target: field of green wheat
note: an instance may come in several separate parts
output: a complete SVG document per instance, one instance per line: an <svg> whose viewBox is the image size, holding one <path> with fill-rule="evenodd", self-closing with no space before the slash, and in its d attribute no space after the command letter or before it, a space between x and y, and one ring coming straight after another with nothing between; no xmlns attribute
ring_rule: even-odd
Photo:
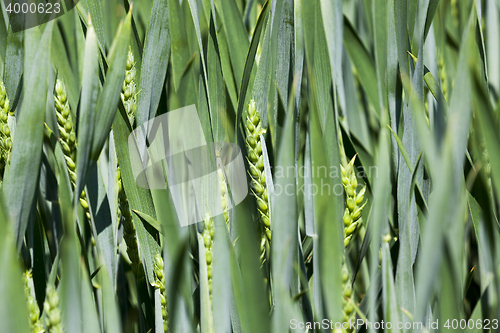
<svg viewBox="0 0 500 333"><path fill-rule="evenodd" d="M500 332L500 0L79 0L0 0L0 332L93 333L198 332L202 333L375 332ZM168 115L188 115L188 110L197 110L192 122L171 121L166 127L156 126L155 135L169 138L170 151L185 152L198 133L204 143L221 148L210 150L205 168L217 180L199 190L194 181L205 177L196 166L205 155L193 153L157 161L155 177L137 175L135 154L154 151L152 137L142 137L143 152L135 146L144 124ZM64 12L55 19L39 11L36 26L23 19L23 10L56 8L57 3ZM229 160L221 147L232 147L242 163L237 178L225 167ZM191 179L185 175L195 169L200 173ZM182 199L173 189L183 185ZM177 202L190 202L182 210Z"/></svg>

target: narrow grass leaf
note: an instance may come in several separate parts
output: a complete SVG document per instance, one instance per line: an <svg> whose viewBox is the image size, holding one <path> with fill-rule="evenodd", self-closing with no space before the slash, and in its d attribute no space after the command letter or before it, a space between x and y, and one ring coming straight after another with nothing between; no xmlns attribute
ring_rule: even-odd
<svg viewBox="0 0 500 333"><path fill-rule="evenodd" d="M138 97L136 115L137 123L139 126L155 116L159 103L161 94L165 80L166 72L169 60L170 48L170 29L168 17L168 5L166 0L154 0L152 5L151 14L144 44L144 49L142 63L141 80L141 92Z"/></svg>
<svg viewBox="0 0 500 333"><path fill-rule="evenodd" d="M131 209L143 212L155 218L156 216L150 191L140 187L135 183L129 154L128 137L130 133L129 123L127 114L123 108L123 104L119 102L119 111L116 115L113 125L117 155L120 163L121 174L125 192L129 201ZM140 255L145 266L147 281L150 282L154 281L153 273L154 259L159 250L159 247L152 235L145 229L143 224L138 217L134 214L133 222L137 232Z"/></svg>
<svg viewBox="0 0 500 333"><path fill-rule="evenodd" d="M386 322L397 323L401 322L399 314L399 306L397 300L397 294L393 278L393 269L391 256L388 242L384 242L382 245L382 272L383 295L384 313L384 318ZM396 326L393 329L394 332L401 332Z"/></svg>
<svg viewBox="0 0 500 333"><path fill-rule="evenodd" d="M274 190L271 194L271 206L272 235L271 250L271 275L273 280L274 300L275 305L272 326L274 332L281 332L283 327L287 327L297 312L290 296L290 292L299 292L293 289L295 276L293 268L297 265L298 255L298 247L296 235L298 227L298 211L296 205L297 200L296 193L295 154L295 134L294 89L292 89L289 107L281 140L276 166L277 170L285 170L284 174L275 179ZM280 207L290 207L284 210Z"/></svg>
<svg viewBox="0 0 500 333"><path fill-rule="evenodd" d="M71 42L63 38L63 31L58 24L54 28L52 43L50 50L50 55L51 61L57 72L57 76L64 82L69 102L72 110L76 110L78 105L79 95L78 97L79 92L80 82L78 82L78 76L75 76L76 69L71 68L70 58L65 45Z"/></svg>
<svg viewBox="0 0 500 333"><path fill-rule="evenodd" d="M34 202L41 161L43 139L47 84L46 80L49 67L49 48L52 31L52 21L47 26L41 38L37 29L33 29L26 32L25 49L25 59L24 96L27 96L17 120L17 140L14 141L11 155L10 166L6 174L3 189L10 218L14 226L17 249L21 248L31 209Z"/></svg>
<svg viewBox="0 0 500 333"><path fill-rule="evenodd" d="M237 91L241 92L239 83L242 81L247 53L249 46L248 36L242 20L241 14L236 5L236 0L227 0L223 2L220 0L214 0L216 8L220 15L221 23L227 37L229 53L235 80L237 84Z"/></svg>
<svg viewBox="0 0 500 333"><path fill-rule="evenodd" d="M342 55L343 17L342 6L342 2L331 0L321 0L321 10L328 49L332 79L334 83L341 109L346 111L346 105L343 80Z"/></svg>
<svg viewBox="0 0 500 333"><path fill-rule="evenodd" d="M267 16L263 10L259 17L254 35L255 38L257 33L262 33L261 30L265 28L264 34L262 40L261 52L255 78L254 85L252 89L252 96L256 102L258 111L260 116L263 128L268 128L268 117L267 113L268 107L269 92L271 85L271 79L273 75L272 66L273 66L271 37L272 37L272 29L274 20L276 3L272 1L272 5ZM252 57L247 57L247 62L249 66L253 66L254 61L260 37L255 39L255 43L253 40L250 46L251 50L255 49ZM245 101L240 100L238 106L238 114L245 104ZM241 86L241 91L247 90L243 82ZM269 1L266 1L265 6L269 7Z"/></svg>
<svg viewBox="0 0 500 333"><path fill-rule="evenodd" d="M0 273L0 290L5 300L10 300L7 302L0 302L0 319L2 323L2 327L9 332L29 332L29 315L24 296L21 269L18 258L13 230L6 214L5 206L3 202L3 196L0 194L0 260L0 265L2 269Z"/></svg>
<svg viewBox="0 0 500 333"><path fill-rule="evenodd" d="M263 7L256 26L248 51L242 78L241 81L238 101L238 105L236 121L235 125L237 133L240 133L237 130L242 118L243 108L246 104L247 89L250 81L250 76L252 72L253 66L255 62L255 55L257 51L258 45L260 38L265 19L267 15L267 10L269 1L266 1ZM265 125L267 118L265 114L260 114L261 119ZM261 113L260 105L258 103L258 109ZM263 109L267 110L267 106Z"/></svg>
<svg viewBox="0 0 500 333"><path fill-rule="evenodd" d="M319 276L318 283L314 285L314 289L319 288L318 295L322 295L324 305L326 310L316 314L320 317L329 318L335 322L341 320L342 293L341 266L343 247L343 235L341 227L342 216L342 197L333 195L333 203L331 194L320 190L313 195L314 207L314 219L318 248L314 249L314 257L318 262L319 270L315 270L315 276ZM327 183L330 189L335 188L335 184L339 184L341 179L335 178L331 179L323 172L318 171L324 167L328 170L335 165L340 165L340 159L336 148L332 154L334 163L324 153L327 139L322 133L319 115L318 105L313 99L313 108L310 121L311 149L312 162L317 172L313 173L312 182L316 188L322 190ZM313 93L317 94L319 90L315 90L313 85Z"/></svg>
<svg viewBox="0 0 500 333"><path fill-rule="evenodd" d="M233 141L234 133L233 127L230 121L229 114L226 105L226 96L224 79L222 74L221 61L216 48L216 36L212 19L211 24L211 32L208 38L207 55L207 69L209 90L212 92L210 110L211 125L213 133L214 142L220 142L224 141L229 142Z"/></svg>
<svg viewBox="0 0 500 333"><path fill-rule="evenodd" d="M86 8L91 18L92 24L95 30L100 50L103 54L106 49L105 30L104 25L104 21L102 15L102 8L100 0L80 0Z"/></svg>
<svg viewBox="0 0 500 333"><path fill-rule="evenodd" d="M99 56L96 35L92 26L89 26L86 39L82 83L81 99L78 126L78 142L79 144L77 152L77 180L73 202L76 208L79 204L80 195L85 185L85 180L88 167L88 163L93 143L92 141L96 114L96 107L99 90Z"/></svg>
<svg viewBox="0 0 500 333"><path fill-rule="evenodd" d="M118 96L120 95L125 77L125 70L127 58L127 52L131 35L131 12L129 12L120 28L117 32L116 38L114 40L107 60L109 65L105 81L97 101L92 144L91 156L93 160L97 160L108 137L113 122L115 118L117 107L120 100Z"/></svg>
<svg viewBox="0 0 500 333"><path fill-rule="evenodd" d="M24 31L14 33L11 26L9 26L8 30L6 47L4 60L4 66L3 79L8 97L12 100L11 107L15 111L17 104L17 94L23 82L22 77L24 70L24 58L25 54L23 51L24 39L27 38Z"/></svg>
<svg viewBox="0 0 500 333"><path fill-rule="evenodd" d="M366 49L351 23L344 17L344 32L343 37L344 45L352 62L359 74L360 81L367 95L370 102L376 110L376 114L380 117L380 108L376 70L371 57L369 53Z"/></svg>
<svg viewBox="0 0 500 333"><path fill-rule="evenodd" d="M176 92L179 87L181 79L187 64L187 62L190 57L188 38L185 25L187 22L183 19L184 15L182 12L182 8L178 0L168 0L169 12L169 22L175 29L170 30L171 42L171 49L172 69L174 88Z"/></svg>

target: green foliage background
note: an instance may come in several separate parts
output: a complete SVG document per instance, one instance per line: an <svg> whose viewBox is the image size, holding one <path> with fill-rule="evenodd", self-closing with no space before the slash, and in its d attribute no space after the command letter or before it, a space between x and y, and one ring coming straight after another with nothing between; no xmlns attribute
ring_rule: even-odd
<svg viewBox="0 0 500 333"><path fill-rule="evenodd" d="M13 34L3 0L0 4L0 71L14 115L8 119L14 142L2 181L0 200L0 323L4 332L29 332L28 301L23 290L22 271L32 270L34 295L43 320L47 286L54 285L59 295L63 326L67 332L163 332L159 294L153 289L155 258L160 253L163 257L170 332L289 332L292 318L300 322L342 319L342 264L346 262L354 293L349 300L358 318L397 323L439 321L441 332L447 319L474 320L467 332L484 331L476 324L500 317L500 233L498 220L500 200L500 1L496 0L181 0L80 0L76 8L50 23ZM133 128L165 112L195 103L207 141L237 143L244 153L246 109L251 98L255 100L265 133L265 173L268 183L294 190L270 195L272 239L269 260L260 265L259 214L252 194L229 212L230 233L222 215L215 217L211 299L206 281L206 263L199 238L201 226L180 227L168 190L145 190L134 183L126 140ZM302 192L303 187L341 186L341 177L310 170L337 170L354 156L359 186L367 186L361 226L346 250L343 245L344 194ZM64 81L77 135L76 186L72 187L58 136L54 104L55 78ZM118 211L117 159L120 163L123 186L131 209L145 276L135 279L126 251ZM130 124L120 97L129 47L136 59L137 100L134 124ZM87 194L90 221L79 201L82 190ZM307 171L276 176L279 169L294 168ZM331 330L320 328L307 331L326 332Z"/></svg>

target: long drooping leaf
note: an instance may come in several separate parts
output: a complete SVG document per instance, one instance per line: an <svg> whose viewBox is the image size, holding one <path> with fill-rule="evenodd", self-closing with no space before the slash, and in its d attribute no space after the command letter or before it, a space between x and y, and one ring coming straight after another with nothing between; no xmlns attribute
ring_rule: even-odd
<svg viewBox="0 0 500 333"><path fill-rule="evenodd" d="M253 88L252 89L252 96L256 102L263 128L268 128L268 117L267 112L270 86L273 72L272 45L271 39L274 20L276 2L272 0L270 5L268 0L265 5L268 7L270 6L269 15L261 15L265 12L261 12L257 26L258 29L265 29L262 39L261 53L259 59L259 65L257 69ZM257 46L260 36L250 46L251 49L255 48L257 52ZM253 65L253 60L255 57L255 52L252 58L248 58L249 67ZM240 100L238 106L238 113L243 106L245 101ZM245 90L244 82L242 83L240 92ZM262 33L263 32L256 29L254 36L258 33Z"/></svg>
<svg viewBox="0 0 500 333"><path fill-rule="evenodd" d="M0 264L2 268L0 275L0 290L8 302L4 301L0 302L0 318L4 330L11 332L29 332L29 326L28 313L24 296L21 272L21 268L18 259L13 231L9 222L8 217L5 213L6 212L3 200L3 195L0 193Z"/></svg>
<svg viewBox="0 0 500 333"><path fill-rule="evenodd" d="M141 80L141 92L138 98L137 105L136 118L139 126L155 116L159 102L165 79L169 59L170 45L169 21L168 16L168 5L166 0L155 0L151 10L151 14L144 44L144 50L142 62Z"/></svg>
<svg viewBox="0 0 500 333"><path fill-rule="evenodd" d="M96 115L94 121L94 132L92 142L91 158L97 160L107 138L112 124L115 117L120 94L125 76L125 66L127 59L127 53L129 42L131 35L131 12L129 12L122 26L118 31L107 60L109 65L105 83L97 101L96 110Z"/></svg>
<svg viewBox="0 0 500 333"><path fill-rule="evenodd" d="M223 1L219 0L215 0L216 9L220 14L221 22L228 40L228 48L230 57L235 80L237 84L237 91L241 91L238 83L242 81L247 53L249 46L247 34L241 18L241 13L238 11L235 0L229 0Z"/></svg>
<svg viewBox="0 0 500 333"><path fill-rule="evenodd" d="M336 138L333 138L333 151L329 157L324 152L331 138L326 136L321 128L320 115L318 108L320 104L313 100L313 108L310 121L311 151L312 164L315 169L312 179L312 185L316 189L313 193L315 230L318 244L314 249L314 259L317 263L319 270L315 270L315 274L318 278L315 282L315 289L320 288L317 295L322 295L325 312L321 312L322 316L330 318L335 322L340 320L340 316L342 301L342 283L340 271L343 251L343 237L341 221L342 209L342 202L340 196L333 195L334 200L332 203L331 189L338 188L340 181L339 177L331 178L325 173L318 171L325 167L328 171L333 166L341 165ZM313 93L317 95L320 90L316 90L314 84L316 82L313 78ZM325 191L325 183L329 190ZM315 62L319 60L315 56ZM320 97L315 95L315 99Z"/></svg>
<svg viewBox="0 0 500 333"><path fill-rule="evenodd" d="M13 144L10 167L7 171L3 188L3 192L6 198L6 205L15 230L16 244L18 251L22 246L24 235L35 196L41 160L44 124L47 84L47 77L49 66L49 47L51 39L53 22L47 24L46 29L40 38L38 30L34 29L25 32L25 72L23 88L25 98L18 116L16 139Z"/></svg>
<svg viewBox="0 0 500 333"><path fill-rule="evenodd" d="M323 23L328 47L328 51L330 59L330 65L332 73L332 79L335 85L335 89L337 90L339 104L343 111L347 112L346 107L344 87L342 76L343 76L342 69L342 52L343 22L342 5L340 1L325 0L321 0L321 12L323 16Z"/></svg>
<svg viewBox="0 0 500 333"><path fill-rule="evenodd" d="M257 51L258 44L266 16L267 16L268 1L266 1L259 17L254 34L251 41L246 60L239 93L238 105L235 128L236 128L236 133L239 133L238 128L240 124L242 117L243 112L243 108L245 104L247 94L247 90L250 79L250 77L254 63L255 55ZM261 114L261 119L265 119L265 114ZM266 123L264 120L264 124Z"/></svg>
<svg viewBox="0 0 500 333"><path fill-rule="evenodd" d="M26 38L25 31L13 32L11 26L9 26L6 43L7 41L5 52L3 80L6 87L7 95L12 101L11 109L16 109L17 105L18 94L23 83L22 76L25 69L23 60L25 55L23 51L24 39Z"/></svg>
<svg viewBox="0 0 500 333"><path fill-rule="evenodd" d="M288 113L283 132L276 166L277 170L285 170L280 177L276 177L271 200L272 241L271 246L272 257L271 261L272 265L271 275L273 279L275 306L272 327L274 332L280 332L284 326L288 325L298 312L294 305L290 296L290 291L299 293L294 288L294 279L293 268L298 258L298 246L296 236L296 232L298 228L298 212L296 206L297 199L296 194L296 175L294 171L295 161L295 125L294 96L291 95ZM287 210L279 209L282 207L291 207Z"/></svg>
<svg viewBox="0 0 500 333"><path fill-rule="evenodd" d="M128 117L120 101L119 110L116 114L113 125L113 129L117 156L120 163L121 174L123 181L124 189L130 205L130 208L147 214L155 219L156 215L150 191L140 187L136 183L133 174L130 158L129 148L134 150L134 147L129 147L128 142L130 131ZM155 256L159 251L159 247L152 235L146 230L138 216L133 215L133 222L136 229L141 258L145 265L147 281L152 282L154 278L153 275L153 268Z"/></svg>
<svg viewBox="0 0 500 333"><path fill-rule="evenodd" d="M344 17L343 41L352 63L356 68L359 74L359 79L367 95L370 102L376 110L377 113L380 117L380 109L377 79L375 68L372 58L366 49L351 23Z"/></svg>
<svg viewBox="0 0 500 333"><path fill-rule="evenodd" d="M170 34L171 36L171 53L172 65L173 79L175 91L177 91L179 87L181 79L190 57L189 50L188 38L185 25L187 23L183 19L184 16L182 12L182 8L178 0L168 0L169 12L169 21L172 26L177 28L171 30Z"/></svg>
<svg viewBox="0 0 500 333"><path fill-rule="evenodd" d="M86 8L91 18L91 23L95 30L99 47L102 52L106 49L105 30L104 25L104 21L102 16L102 12L101 1L97 0L81 0L82 3Z"/></svg>

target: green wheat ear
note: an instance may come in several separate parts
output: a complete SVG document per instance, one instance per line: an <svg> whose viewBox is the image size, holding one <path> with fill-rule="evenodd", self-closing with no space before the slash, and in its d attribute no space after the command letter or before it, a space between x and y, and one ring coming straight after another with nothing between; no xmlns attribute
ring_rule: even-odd
<svg viewBox="0 0 500 333"><path fill-rule="evenodd" d="M249 166L249 173L251 177L251 190L257 201L258 210L261 217L262 236L261 237L261 263L265 262L268 257L271 239L271 221L269 213L269 202L264 169L264 164L261 139L260 135L266 132L261 126L261 122L259 114L257 110L255 101L252 99L249 104L247 113L246 126L246 137L247 159Z"/></svg>
<svg viewBox="0 0 500 333"><path fill-rule="evenodd" d="M75 124L72 118L71 111L64 84L60 79L56 79L55 94L54 99L56 112L58 131L59 129L60 142L65 159L73 190L76 186L76 182L77 178L76 173L76 154L77 146L76 139ZM80 203L83 208L88 219L90 220L91 216L90 215L88 201L84 190L81 192L80 199Z"/></svg>
<svg viewBox="0 0 500 333"><path fill-rule="evenodd" d="M154 267L155 278L154 287L160 290L160 296L161 304L164 329L164 333L168 333L168 307L166 291L165 287L164 266L163 260L161 254L157 254L155 258L155 262Z"/></svg>
<svg viewBox="0 0 500 333"><path fill-rule="evenodd" d="M46 298L44 304L45 323L47 329L46 333L62 333L64 332L61 319L61 311L59 305L59 297L57 292L53 285L49 285L47 288Z"/></svg>
<svg viewBox="0 0 500 333"><path fill-rule="evenodd" d="M438 58L437 67L438 65L438 72L440 76L441 83L441 87L445 100L448 101L448 84L446 72L446 69L444 61L443 53L441 51Z"/></svg>
<svg viewBox="0 0 500 333"><path fill-rule="evenodd" d="M0 81L0 179L2 179L6 167L9 161L10 154L12 147L11 131L8 125L8 118L10 110L9 107L9 102L3 82Z"/></svg>
<svg viewBox="0 0 500 333"><path fill-rule="evenodd" d="M136 72L134 56L131 47L129 47L128 56L127 60L126 67L125 79L123 83L121 97L131 125L132 127L134 123L136 104L136 89L137 91L136 82Z"/></svg>
<svg viewBox="0 0 500 333"><path fill-rule="evenodd" d="M350 322L350 320L354 321L355 317L354 308L350 300L353 294L351 284L349 277L349 274L345 260L344 261L342 267L342 279L343 283L342 287L343 301L342 316L343 314L342 322ZM353 331L351 328L341 330L344 332L349 333Z"/></svg>
<svg viewBox="0 0 500 333"><path fill-rule="evenodd" d="M227 186L226 181L222 170L218 168L219 186L220 184L221 193L221 197L223 212L226 223L229 231L230 229L229 218L228 207L229 197L228 199Z"/></svg>
<svg viewBox="0 0 500 333"><path fill-rule="evenodd" d="M362 204L364 199L364 195L366 190L366 184L357 194L357 188L358 184L354 169L354 163L356 156L354 156L345 168L341 165L342 182L346 195L346 207L343 218L344 224L344 247L347 248L361 223L361 213L366 203ZM355 314L353 311L353 306L350 300L353 294L346 261L345 257L342 265L343 295L343 321L348 322L351 320L355 320ZM341 330L344 332L349 333L353 331L351 328Z"/></svg>
<svg viewBox="0 0 500 333"><path fill-rule="evenodd" d="M40 333L44 332L43 325L40 319L40 311L38 306L36 300L31 291L31 285L33 284L32 279L32 275L30 270L27 270L23 276L25 287L25 295L26 295L29 312L30 323L31 333Z"/></svg>
<svg viewBox="0 0 500 333"><path fill-rule="evenodd" d="M223 171L222 166L217 169L220 191L221 199L221 203L223 211L224 216L229 233L230 232L229 209L229 199L227 185L225 176ZM216 158L220 158L222 148L218 150L216 150Z"/></svg>
<svg viewBox="0 0 500 333"><path fill-rule="evenodd" d="M213 245L215 228L214 227L214 221L212 217L207 217L203 223L203 235L202 233L204 243L205 251L205 258L206 262L209 291L210 300L212 300L212 285L213 267L212 263L213 255Z"/></svg>
<svg viewBox="0 0 500 333"><path fill-rule="evenodd" d="M356 156L347 164L346 169L341 165L342 181L346 195L346 207L343 218L344 222L344 229L345 233L344 238L344 247L348 246L355 232L361 223L361 213L366 203L361 205L364 199L364 195L366 190L366 184L358 194L356 189L358 184L354 170L354 163Z"/></svg>

